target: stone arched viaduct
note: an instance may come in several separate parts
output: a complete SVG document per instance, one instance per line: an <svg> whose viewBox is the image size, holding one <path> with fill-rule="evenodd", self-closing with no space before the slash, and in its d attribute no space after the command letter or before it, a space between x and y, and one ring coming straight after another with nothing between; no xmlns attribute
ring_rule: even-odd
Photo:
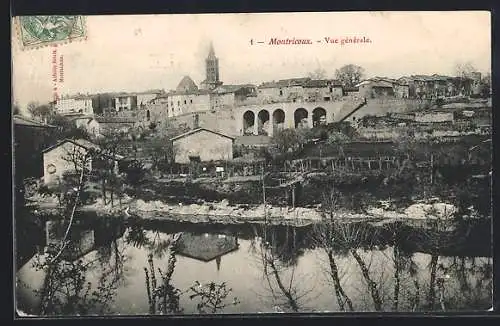
<svg viewBox="0 0 500 326"><path fill-rule="evenodd" d="M236 109L235 117L238 131L240 135L262 135L262 134L271 136L278 130L286 128L310 128L319 124L326 124L340 120L347 112L350 108L349 101L328 101L326 102L290 102L242 106Z"/></svg>

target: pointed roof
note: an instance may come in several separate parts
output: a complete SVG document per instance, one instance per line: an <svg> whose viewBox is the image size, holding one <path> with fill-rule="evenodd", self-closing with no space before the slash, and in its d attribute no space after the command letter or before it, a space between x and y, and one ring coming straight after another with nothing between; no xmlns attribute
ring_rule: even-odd
<svg viewBox="0 0 500 326"><path fill-rule="evenodd" d="M236 139L235 138L221 133L219 132L204 128L200 127L186 132L170 139L171 141L175 141L176 140L190 135L201 131L204 131L219 135L220 136L228 138L232 140Z"/></svg>
<svg viewBox="0 0 500 326"><path fill-rule="evenodd" d="M192 79L188 76L184 76L183 78L178 85L176 89L177 92L193 92L198 91L198 87Z"/></svg>
<svg viewBox="0 0 500 326"><path fill-rule="evenodd" d="M177 253L182 256L205 262L208 262L223 256L239 249L237 238L233 236L221 234L208 234L182 233L182 234L177 243ZM220 260L218 264L220 269Z"/></svg>
<svg viewBox="0 0 500 326"><path fill-rule="evenodd" d="M213 42L211 41L209 46L209 50L208 59L216 59L215 53L213 45Z"/></svg>
<svg viewBox="0 0 500 326"><path fill-rule="evenodd" d="M45 153L64 144L68 142L70 142L74 144L87 150L91 148L98 150L100 147L96 144L84 139L71 139L67 138L62 140L51 146L42 150L42 153Z"/></svg>
<svg viewBox="0 0 500 326"><path fill-rule="evenodd" d="M221 260L221 256L219 256L216 258L216 262L217 270L218 271L220 270Z"/></svg>
<svg viewBox="0 0 500 326"><path fill-rule="evenodd" d="M85 139L74 139L66 138L47 148L43 150L42 149L42 153L46 153L64 144L69 142L73 144L86 150L93 149L97 151L98 151L102 150L100 146L92 142ZM123 155L115 154L113 158L117 160L121 160L125 157L121 156Z"/></svg>
<svg viewBox="0 0 500 326"><path fill-rule="evenodd" d="M51 125L43 123L40 122L35 120L24 117L20 115L13 115L13 121L14 125L31 127L40 128L56 128L56 126Z"/></svg>

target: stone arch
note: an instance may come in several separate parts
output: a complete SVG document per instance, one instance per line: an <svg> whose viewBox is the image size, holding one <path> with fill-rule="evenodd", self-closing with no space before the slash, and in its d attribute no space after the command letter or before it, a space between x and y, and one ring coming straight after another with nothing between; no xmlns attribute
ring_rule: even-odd
<svg viewBox="0 0 500 326"><path fill-rule="evenodd" d="M279 109L274 110L272 117L273 117L272 122L273 120L273 133L274 133L285 128L285 113L282 109L278 108Z"/></svg>
<svg viewBox="0 0 500 326"><path fill-rule="evenodd" d="M326 124L326 117L327 113L325 109L321 107L317 107L312 111L312 115L313 127L315 127L324 124Z"/></svg>
<svg viewBox="0 0 500 326"><path fill-rule="evenodd" d="M243 115L243 135L246 135L253 134L254 130L255 118L255 114L253 111L247 110Z"/></svg>
<svg viewBox="0 0 500 326"><path fill-rule="evenodd" d="M294 124L295 128L304 128L308 126L308 122L307 121L309 114L309 112L304 108L299 108L295 110L294 115Z"/></svg>
<svg viewBox="0 0 500 326"><path fill-rule="evenodd" d="M264 109L263 109L258 112L257 118L258 117L257 121L258 123L258 134L261 135L261 134L265 135L269 134L269 129L270 115L268 110Z"/></svg>

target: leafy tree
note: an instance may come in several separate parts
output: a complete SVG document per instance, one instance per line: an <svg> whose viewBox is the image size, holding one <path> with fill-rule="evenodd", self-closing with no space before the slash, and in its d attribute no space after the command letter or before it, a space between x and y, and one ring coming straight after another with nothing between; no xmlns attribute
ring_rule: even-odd
<svg viewBox="0 0 500 326"><path fill-rule="evenodd" d="M481 93L482 97L489 97L491 94L491 73L486 73L483 77L481 81Z"/></svg>
<svg viewBox="0 0 500 326"><path fill-rule="evenodd" d="M304 132L296 129L283 129L273 135L272 142L276 149L280 154L292 153L299 149L305 144L306 138Z"/></svg>
<svg viewBox="0 0 500 326"><path fill-rule="evenodd" d="M396 152L403 155L408 159L414 158L413 157L416 151L418 144L418 142L414 136L414 132L410 130L405 133L401 133L398 137L393 140L395 145Z"/></svg>
<svg viewBox="0 0 500 326"><path fill-rule="evenodd" d="M165 170L172 167L175 161L175 157L177 153L177 148L173 144L169 137L165 136L155 137L151 139L146 149L146 155L151 159L152 163L152 169L156 171L160 169Z"/></svg>
<svg viewBox="0 0 500 326"><path fill-rule="evenodd" d="M348 64L336 70L335 75L336 79L340 81L344 87L353 87L360 82L363 77L365 73L363 68L359 66L351 64Z"/></svg>
<svg viewBox="0 0 500 326"><path fill-rule="evenodd" d="M38 119L43 121L47 120L52 116L56 113L55 112L52 106L46 104L40 105L39 103L35 102L30 102L27 107L27 110L30 114L32 118Z"/></svg>
<svg viewBox="0 0 500 326"><path fill-rule="evenodd" d="M149 127L150 130L154 132L156 130L157 124L156 122L151 122L148 127Z"/></svg>
<svg viewBox="0 0 500 326"><path fill-rule="evenodd" d="M328 144L336 147L338 151L340 156L343 157L345 156L343 148L344 148L344 145L350 141L349 137L343 133L334 131L335 132L331 132L327 140Z"/></svg>
<svg viewBox="0 0 500 326"><path fill-rule="evenodd" d="M204 314L209 313L216 313L221 311L230 304L225 302L232 290L231 288L228 288L225 282L219 284L212 282L203 285L196 281L195 281L194 285L189 288L190 293L193 293L188 297L191 299L199 298L199 302L197 305L197 309L200 313ZM236 305L240 302L235 296L231 304Z"/></svg>
<svg viewBox="0 0 500 326"><path fill-rule="evenodd" d="M144 164L141 162L137 160L133 160L127 164L123 168L125 175L125 181L129 184L135 188L137 188L141 183L144 179L146 175L146 171L144 168Z"/></svg>
<svg viewBox="0 0 500 326"><path fill-rule="evenodd" d="M55 132L51 131L55 139L59 140L67 138L74 139L88 139L86 140L92 139L90 135L86 130L82 128L78 128L75 123L66 117L62 116L57 113L49 118L47 122L52 125L58 127Z"/></svg>
<svg viewBox="0 0 500 326"><path fill-rule="evenodd" d="M13 104L12 109L12 114L15 115L19 115L21 114L19 105L17 104Z"/></svg>

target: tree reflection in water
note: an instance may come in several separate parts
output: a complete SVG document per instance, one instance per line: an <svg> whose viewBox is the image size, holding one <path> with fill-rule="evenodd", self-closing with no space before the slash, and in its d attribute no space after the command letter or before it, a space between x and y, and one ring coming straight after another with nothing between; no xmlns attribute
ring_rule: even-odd
<svg viewBox="0 0 500 326"><path fill-rule="evenodd" d="M400 223L383 223L376 228L371 227L369 223L355 223L343 221L341 208L337 204L338 194L334 189L323 197L323 220L315 226L313 236L318 247L322 249L328 260L327 276L332 280L334 296L341 311L367 310L384 311L423 311L459 309L477 307L487 309L484 286L491 288L491 259L486 259L481 267L475 269L473 263L478 259L472 259L469 268L465 268L464 259L459 260L463 263L444 267L448 257L439 265L441 249L453 246L458 237L456 233L450 232L451 217L445 215L442 219L432 210L419 232L409 231ZM352 263L357 265L362 281L356 284L363 284L364 288L359 289L361 297L353 298L353 283L346 287L343 283L339 266L336 260L338 249L349 253ZM409 252L402 246L408 239L410 234L416 243L426 243L430 249L429 278L425 277L424 271L414 260L414 254ZM372 308L364 306L355 307L354 301L359 304L365 296L370 298ZM384 261L377 267L372 267L372 261ZM474 289L467 279L476 278ZM421 300L422 289L425 291L425 302ZM428 282L427 289L421 287L423 282ZM392 255L387 255L388 245L392 251ZM387 270L392 268L392 272L386 274ZM454 282L458 284L458 288L453 287ZM393 262L387 265L383 262ZM455 269L455 274L450 273Z"/></svg>
<svg viewBox="0 0 500 326"><path fill-rule="evenodd" d="M128 232L125 238L128 243L140 248L144 248L149 251L148 258L148 267L144 267L146 290L150 314L179 314L185 311L180 305L180 299L182 295L187 294L191 300L195 299L199 299L197 306L198 312L202 314L222 312L229 304L225 301L233 289L227 287L225 282L218 284L214 282L210 282L206 284L202 284L195 280L193 285L183 291L175 287L172 283L172 278L177 262L176 256L181 249L181 238L184 233L167 234L157 231L149 232L144 230L142 225L137 223L130 225ZM155 269L154 258L161 258L166 254L168 255L167 266L166 270L163 270L159 267ZM239 302L236 296L230 304L236 306Z"/></svg>
<svg viewBox="0 0 500 326"><path fill-rule="evenodd" d="M324 219L312 229L265 225L254 225L250 249L263 275L262 282L265 292L259 294L268 301L266 306L280 312L308 312L307 302L313 302L315 295L328 294L317 302L326 310L355 311L446 311L478 309L485 310L491 306L492 284L492 258L476 257L477 258L444 256L442 248L453 246L458 236L449 230L449 223L435 218L423 220L421 228L412 228L400 223L344 223L340 209L334 206L335 196L323 200ZM125 258L124 251L128 244L146 249L147 257L138 262L146 268L139 275L146 287L142 300L148 300L150 314L171 314L186 313L190 296L195 305L191 308L200 313L225 312L231 304L231 287L223 282L191 283L181 289L176 288L172 278L176 265L176 243L174 235L155 230L144 230L142 224L128 221L128 227L123 237L125 244L120 241L123 231L112 232L114 226L95 229L95 243L90 254L77 253L79 226L76 222L65 252L53 261L60 244L45 254L35 256L35 268L44 271L43 285L37 290L40 305L27 313L46 315L75 315L115 313L116 307L109 309L123 280ZM319 278L303 270L311 267L304 264L313 252L325 261L324 267L329 286L321 287ZM422 245L417 250L408 242ZM82 234L88 234L88 228L82 227ZM204 235L205 241L213 241ZM239 304L236 298L232 304ZM220 238L214 233L214 239Z"/></svg>
<svg viewBox="0 0 500 326"><path fill-rule="evenodd" d="M40 298L37 314L42 315L70 315L103 314L109 312L110 305L113 301L119 284L123 277L124 247L118 244L115 232L119 232L114 225L110 231L111 238L107 245L107 250L97 250L94 258L92 254L87 253L82 256L78 249L78 245L75 240L70 238L61 255L59 251L60 245L56 243L47 245L45 255L36 254L33 261L33 266L35 270L44 272L43 284L40 289L34 289L35 295ZM96 273L100 276L95 281L89 278L90 273ZM78 228L73 225L72 234L79 233Z"/></svg>
<svg viewBox="0 0 500 326"><path fill-rule="evenodd" d="M303 240L297 234L297 228L291 227L285 227L284 233L280 233L279 229L266 223L258 226L254 226L254 237L251 243L250 251L257 256L259 266L263 269L263 275L267 289L270 293L274 306L275 312L282 312L287 311L296 312L305 311L306 308L303 302L310 300L310 295L314 290L315 282L306 279L306 275L296 275L297 262L298 258L304 253L304 246L300 244ZM260 293L261 297L266 296Z"/></svg>
<svg viewBox="0 0 500 326"><path fill-rule="evenodd" d="M146 231L143 226L139 223L130 223L125 239L126 243L138 248L144 248L148 250L154 257L159 258L163 258L165 254L169 251L172 239L170 236L157 230L151 231Z"/></svg>
<svg viewBox="0 0 500 326"><path fill-rule="evenodd" d="M160 276L161 282L159 286L157 285L156 272L153 260L153 254L149 254L148 258L149 270L145 267L144 269L146 281L146 285L150 314L155 314L159 312L162 314L179 313L183 312L179 304L179 299L181 291L173 286L171 283L171 278L175 268L176 259L175 254L176 249L175 246L180 234L177 234L173 236L169 246L169 252L170 250L166 271L162 271L159 267L157 270Z"/></svg>

